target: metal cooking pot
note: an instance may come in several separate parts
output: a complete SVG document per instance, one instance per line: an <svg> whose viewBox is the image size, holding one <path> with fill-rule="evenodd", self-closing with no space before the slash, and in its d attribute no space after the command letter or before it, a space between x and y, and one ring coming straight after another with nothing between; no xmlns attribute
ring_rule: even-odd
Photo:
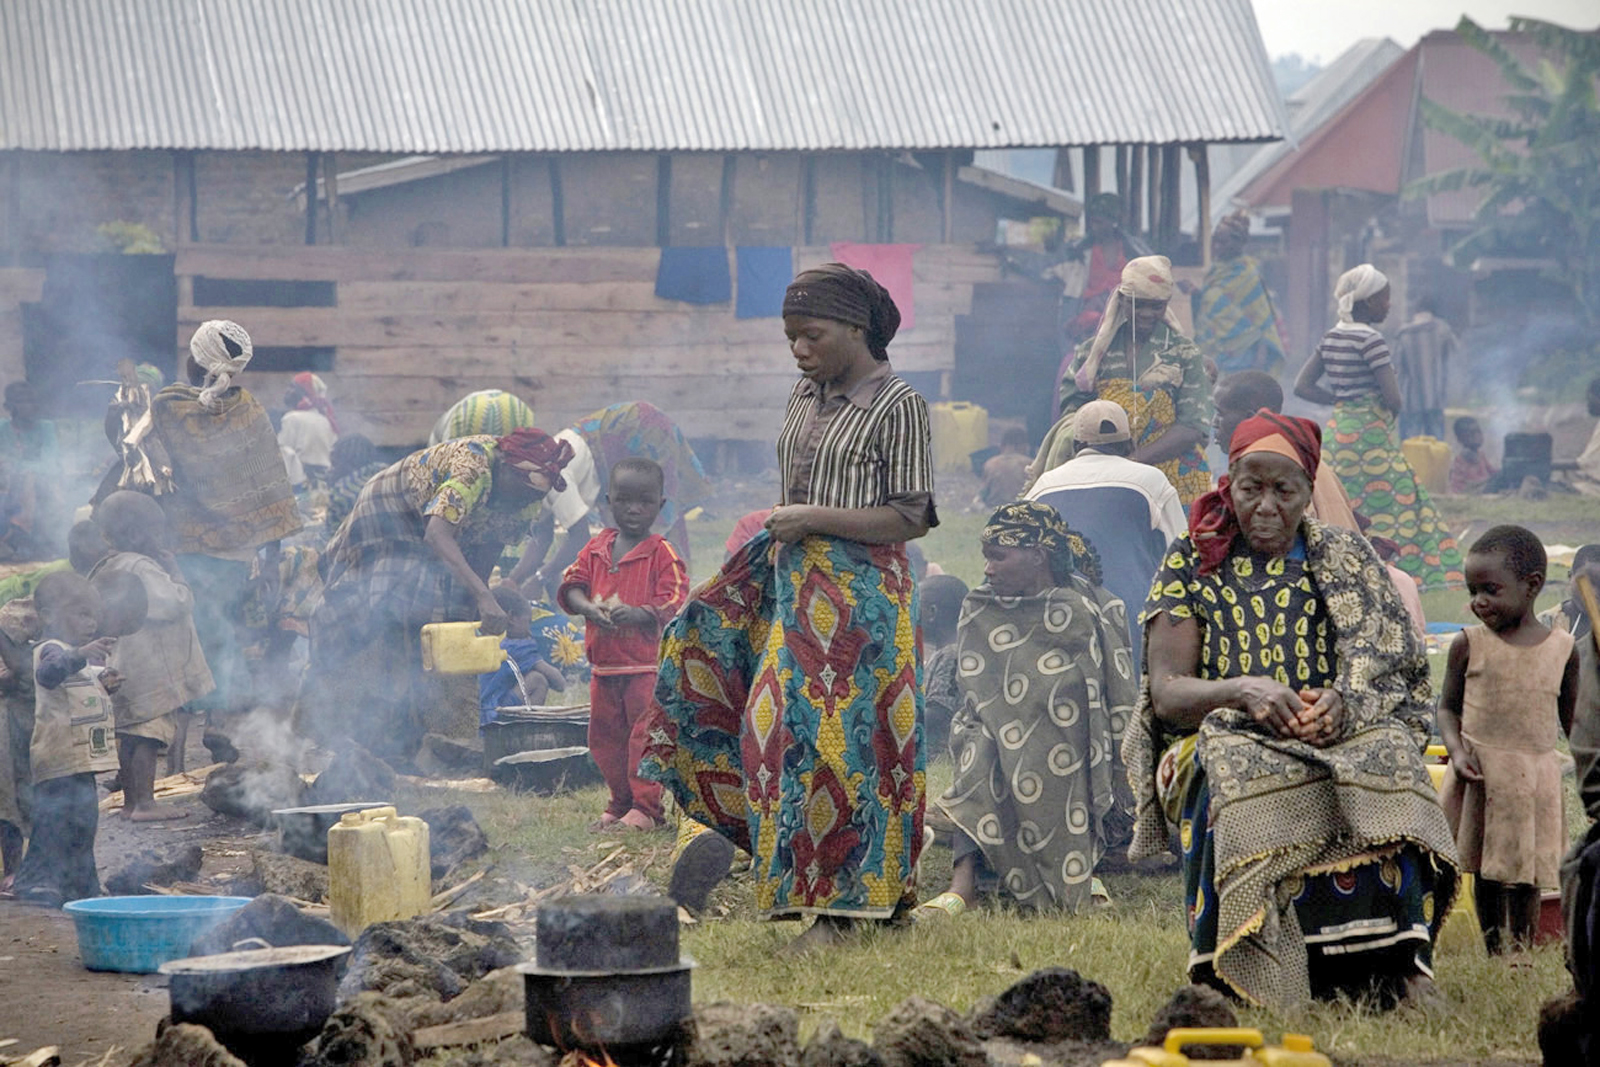
<svg viewBox="0 0 1600 1067"><path fill-rule="evenodd" d="M524 976L527 1035L537 1043L558 1048L609 1049L652 1046L672 1037L692 1014L691 993L692 960L684 956L679 966L622 973L587 973L552 970L532 964L520 964L517 969Z"/></svg>
<svg viewBox="0 0 1600 1067"><path fill-rule="evenodd" d="M338 979L350 946L306 945L273 948L257 937L235 943L231 952L176 960L162 964L158 972L168 976L172 1021L207 1026L229 1050L246 1049L261 1039L281 1038L297 1046L314 1037L335 1009Z"/></svg>
<svg viewBox="0 0 1600 1067"><path fill-rule="evenodd" d="M273 810L271 814L280 833L280 845L284 852L297 858L324 865L328 862L327 835L329 828L339 822L344 813L392 805L390 801L357 801L351 802Z"/></svg>

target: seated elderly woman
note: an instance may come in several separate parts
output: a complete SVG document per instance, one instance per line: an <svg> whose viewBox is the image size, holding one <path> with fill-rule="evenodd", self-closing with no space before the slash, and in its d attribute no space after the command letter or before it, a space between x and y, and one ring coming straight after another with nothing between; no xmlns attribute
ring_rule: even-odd
<svg viewBox="0 0 1600 1067"><path fill-rule="evenodd" d="M1175 825L1180 843L1191 943L1189 974L1256 1004L1287 1006L1312 996L1375 994L1382 1003L1439 996L1431 980L1432 943L1458 888L1455 847L1421 757L1430 728L1431 694L1425 653L1374 550L1356 534L1304 518L1320 453L1320 431L1308 421L1264 412L1241 423L1231 441L1229 474L1191 512L1190 531L1173 542L1145 610L1146 676L1123 752L1138 802L1132 859L1163 852Z"/></svg>

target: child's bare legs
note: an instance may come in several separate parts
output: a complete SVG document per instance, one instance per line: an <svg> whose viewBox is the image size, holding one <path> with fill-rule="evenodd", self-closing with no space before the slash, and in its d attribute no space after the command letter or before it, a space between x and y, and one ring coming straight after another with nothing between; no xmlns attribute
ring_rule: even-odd
<svg viewBox="0 0 1600 1067"><path fill-rule="evenodd" d="M1485 878L1479 873L1474 880L1474 901L1486 948L1490 955L1497 955L1505 951L1504 938L1506 923L1506 888L1502 883Z"/></svg>
<svg viewBox="0 0 1600 1067"><path fill-rule="evenodd" d="M961 897L967 906L972 906L977 901L977 881L980 853L976 850L956 860L953 866L951 883L948 891Z"/></svg>
<svg viewBox="0 0 1600 1067"><path fill-rule="evenodd" d="M134 736L123 736L118 739L122 781L125 801L124 812L129 821L141 822L185 817L188 813L178 809L161 808L156 806L153 793L159 742L152 739Z"/></svg>
<svg viewBox="0 0 1600 1067"><path fill-rule="evenodd" d="M24 836L20 828L8 821L0 821L0 871L4 876L4 880L0 882L0 887L9 888L10 883L20 865L23 856Z"/></svg>
<svg viewBox="0 0 1600 1067"><path fill-rule="evenodd" d="M172 775L182 773L186 770L185 752L188 727L194 715L190 712L180 709L173 712L174 735L167 754L167 774Z"/></svg>
<svg viewBox="0 0 1600 1067"><path fill-rule="evenodd" d="M1543 895L1537 886L1521 884L1513 884L1505 887L1506 908L1511 942L1516 949L1525 951L1532 949L1538 928Z"/></svg>

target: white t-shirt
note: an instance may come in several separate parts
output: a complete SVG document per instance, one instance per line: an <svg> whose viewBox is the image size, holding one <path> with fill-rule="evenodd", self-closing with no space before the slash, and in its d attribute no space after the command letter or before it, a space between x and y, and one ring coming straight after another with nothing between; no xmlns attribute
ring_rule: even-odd
<svg viewBox="0 0 1600 1067"><path fill-rule="evenodd" d="M338 438L329 420L321 412L313 410L293 410L285 413L282 417L278 438L280 445L294 452L301 464L320 467L331 466L331 450Z"/></svg>
<svg viewBox="0 0 1600 1067"><path fill-rule="evenodd" d="M602 491L592 454L584 438L573 429L564 429L554 435L555 439L569 443L575 455L561 472L567 487L548 497L546 502L558 523L568 531L578 530L585 517L595 506Z"/></svg>

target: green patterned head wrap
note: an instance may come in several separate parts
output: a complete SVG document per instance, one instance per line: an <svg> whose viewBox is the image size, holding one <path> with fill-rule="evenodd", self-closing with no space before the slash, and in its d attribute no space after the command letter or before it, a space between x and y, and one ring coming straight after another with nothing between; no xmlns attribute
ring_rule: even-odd
<svg viewBox="0 0 1600 1067"><path fill-rule="evenodd" d="M1022 500L1002 505L990 517L981 535L982 543L1005 547L1041 547L1049 561L1053 580L1058 584L1066 582L1075 571L1096 585L1102 584L1102 570L1097 552L1082 534L1071 529L1053 507L1039 502Z"/></svg>

